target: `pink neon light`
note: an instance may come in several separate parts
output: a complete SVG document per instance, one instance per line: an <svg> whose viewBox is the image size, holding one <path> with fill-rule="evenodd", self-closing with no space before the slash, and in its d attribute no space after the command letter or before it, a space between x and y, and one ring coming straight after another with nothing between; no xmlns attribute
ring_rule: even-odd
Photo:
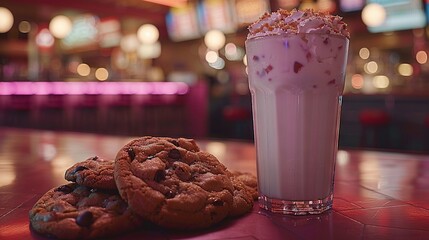
<svg viewBox="0 0 429 240"><path fill-rule="evenodd" d="M189 92L189 87L186 83L180 82L0 82L0 95L46 95L50 94L57 95L70 95L93 94L105 95L126 94L149 95L153 94L156 95L167 95L176 94L183 95Z"/></svg>

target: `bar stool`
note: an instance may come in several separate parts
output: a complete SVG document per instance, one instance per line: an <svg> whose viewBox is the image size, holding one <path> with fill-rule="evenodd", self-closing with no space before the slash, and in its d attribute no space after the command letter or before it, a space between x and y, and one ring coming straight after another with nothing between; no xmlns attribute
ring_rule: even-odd
<svg viewBox="0 0 429 240"><path fill-rule="evenodd" d="M66 113L66 95L47 95L41 102L37 107L37 114L36 121L37 125L36 127L44 129L57 130L64 130L67 124Z"/></svg>
<svg viewBox="0 0 429 240"><path fill-rule="evenodd" d="M34 100L32 95L11 95L9 99L3 106L3 119L2 124L6 126L19 127L33 127L34 125L33 108L34 110Z"/></svg>
<svg viewBox="0 0 429 240"><path fill-rule="evenodd" d="M229 137L245 139L251 139L253 135L252 122L252 114L250 109L243 106L234 106L230 105L225 107L222 112L224 120L226 121L227 127L226 125L228 131L227 134Z"/></svg>
<svg viewBox="0 0 429 240"><path fill-rule="evenodd" d="M181 136L188 136L187 117L192 117L187 115L185 100L183 96L175 95L152 95L139 104L137 118L137 124L135 128L139 134L143 135L166 136L180 137Z"/></svg>
<svg viewBox="0 0 429 240"><path fill-rule="evenodd" d="M120 95L112 97L116 97L107 103L104 123L104 130L112 134L124 135L129 134L133 134L132 127L133 120L132 107L132 95Z"/></svg>
<svg viewBox="0 0 429 240"><path fill-rule="evenodd" d="M425 148L428 152L429 150L429 114L425 117L424 121L425 131L428 134L425 134L425 140L426 144Z"/></svg>
<svg viewBox="0 0 429 240"><path fill-rule="evenodd" d="M390 118L389 114L385 111L381 109L363 109L359 114L359 121L361 125L362 129L361 133L360 146L363 147L382 147L384 143L388 143L389 139L387 132L387 128L390 122ZM383 142L383 136L386 139Z"/></svg>
<svg viewBox="0 0 429 240"><path fill-rule="evenodd" d="M72 123L72 129L85 132L99 132L101 129L99 109L99 95L94 95L85 95L81 96L77 103L73 106Z"/></svg>

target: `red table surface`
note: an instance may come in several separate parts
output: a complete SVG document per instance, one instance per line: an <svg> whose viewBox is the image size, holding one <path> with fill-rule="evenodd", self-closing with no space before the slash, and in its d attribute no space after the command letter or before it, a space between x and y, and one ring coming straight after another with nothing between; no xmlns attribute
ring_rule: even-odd
<svg viewBox="0 0 429 240"><path fill-rule="evenodd" d="M120 236L114 239L282 239L344 239L348 240L359 239L429 239L429 156L397 153L351 150L339 150L336 170L334 208L324 214L312 216L285 216L269 214L259 209L256 202L252 212L242 217L226 220L214 227L205 230L184 232L171 231L150 225L143 226L139 230ZM123 137L87 134L13 129L0 129L0 239L46 239L29 229L28 212L35 202L48 190L65 183L64 171L74 163L96 155L106 158L113 158L121 146L135 137ZM233 141L202 140L198 142L202 149L211 152L230 169L256 173L255 147L252 143Z"/></svg>

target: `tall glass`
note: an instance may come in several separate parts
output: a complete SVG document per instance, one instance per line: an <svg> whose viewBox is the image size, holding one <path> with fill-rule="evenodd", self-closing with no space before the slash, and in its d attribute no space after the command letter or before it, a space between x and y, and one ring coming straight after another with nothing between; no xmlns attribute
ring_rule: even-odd
<svg viewBox="0 0 429 240"><path fill-rule="evenodd" d="M248 75L252 99L255 139L257 154L257 164L259 191L259 204L261 208L278 213L298 215L322 213L332 207L336 156L338 148L338 138L341 104L343 90L349 42L348 38L339 35L307 33L303 34L288 34L267 36L246 40L246 50L248 62Z"/></svg>

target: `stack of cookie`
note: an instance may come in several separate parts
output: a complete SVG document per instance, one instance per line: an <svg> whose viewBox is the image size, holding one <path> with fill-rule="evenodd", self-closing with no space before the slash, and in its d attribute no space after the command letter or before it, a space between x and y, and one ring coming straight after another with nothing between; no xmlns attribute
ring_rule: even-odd
<svg viewBox="0 0 429 240"><path fill-rule="evenodd" d="M206 228L218 223L227 218L239 216L251 211L254 201L257 197L256 178L251 174L231 172L211 154L200 150L194 140L182 138L152 137L143 137L131 141L118 151L115 161L92 157L76 164L66 171L65 176L71 183L52 189L42 196L29 212L31 228L42 234L64 239L95 238L110 236L138 228L146 220L163 227L184 230Z"/></svg>

